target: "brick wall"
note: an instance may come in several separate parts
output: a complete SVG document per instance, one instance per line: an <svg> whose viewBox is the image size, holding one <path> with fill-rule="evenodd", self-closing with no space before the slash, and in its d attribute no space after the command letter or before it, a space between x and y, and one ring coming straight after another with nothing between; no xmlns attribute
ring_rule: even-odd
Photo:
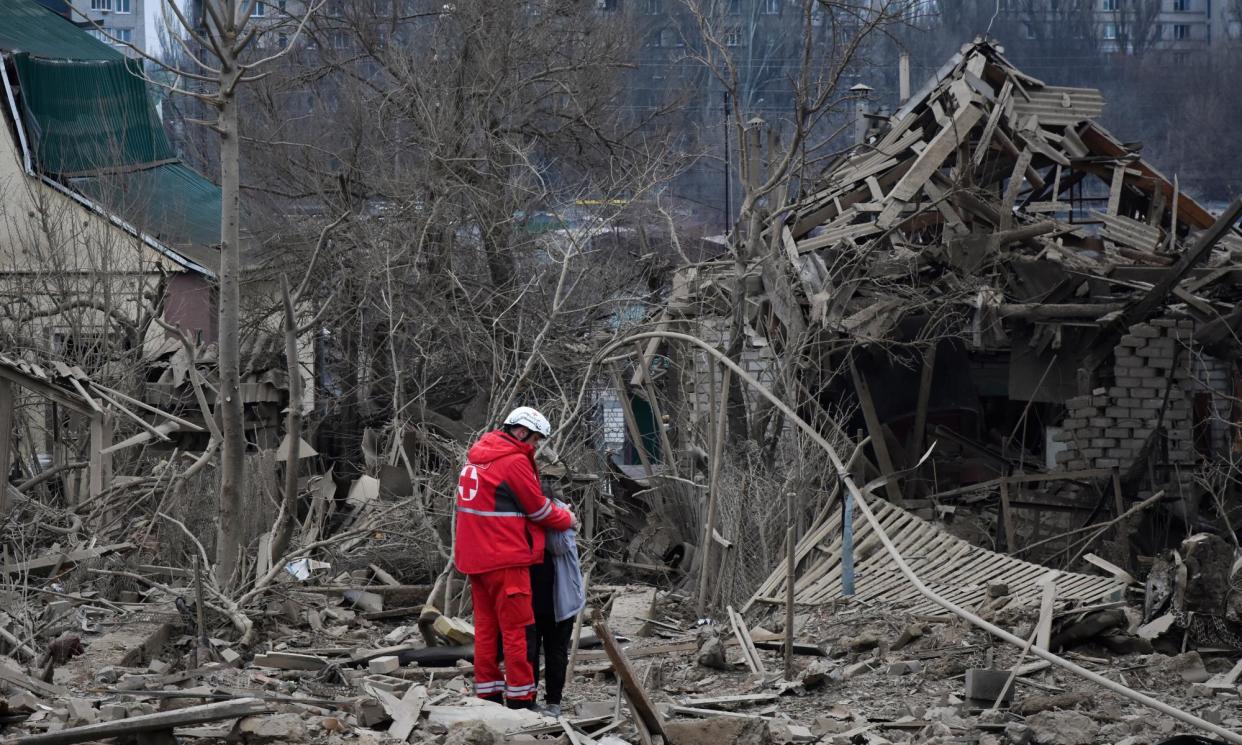
<svg viewBox="0 0 1242 745"><path fill-rule="evenodd" d="M1129 467L1140 456L1143 444L1156 427L1161 409L1165 408L1162 426L1166 436L1158 439L1152 454L1158 464L1192 467L1197 459L1192 440L1193 413L1190 392L1195 383L1189 346L1194 330L1193 320L1161 318L1133 326L1121 340L1115 351L1111 380L1087 395L1070 398L1067 403L1068 413L1057 439L1067 444L1067 449L1057 455L1058 463L1070 470L1088 468Z"/></svg>

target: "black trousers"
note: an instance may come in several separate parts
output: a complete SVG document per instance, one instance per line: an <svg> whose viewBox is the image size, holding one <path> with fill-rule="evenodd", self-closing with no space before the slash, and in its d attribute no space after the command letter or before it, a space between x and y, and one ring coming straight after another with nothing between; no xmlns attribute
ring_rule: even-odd
<svg viewBox="0 0 1242 745"><path fill-rule="evenodd" d="M569 650L572 639L574 621L572 617L564 621L557 622L553 616L536 614L536 623L527 627L527 652L533 668L535 684L539 684L540 676L539 656L542 651L545 662L545 701L549 704L560 704L565 683Z"/></svg>

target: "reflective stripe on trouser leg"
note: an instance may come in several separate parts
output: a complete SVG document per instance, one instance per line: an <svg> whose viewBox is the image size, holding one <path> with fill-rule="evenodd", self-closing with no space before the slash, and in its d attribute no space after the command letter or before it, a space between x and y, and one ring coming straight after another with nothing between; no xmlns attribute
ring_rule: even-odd
<svg viewBox="0 0 1242 745"><path fill-rule="evenodd" d="M474 664L475 670L475 694L481 697L496 697L503 694L504 683L497 657L497 648L500 632L496 606L500 588L499 583L489 580L488 575L469 575L474 606L475 646Z"/></svg>
<svg viewBox="0 0 1242 745"><path fill-rule="evenodd" d="M525 567L514 567L492 573L505 575L498 600L497 615L505 658L505 693L507 698L514 700L526 700L535 698L536 688L532 667L527 656L526 639L526 627L535 621L532 607L529 569Z"/></svg>

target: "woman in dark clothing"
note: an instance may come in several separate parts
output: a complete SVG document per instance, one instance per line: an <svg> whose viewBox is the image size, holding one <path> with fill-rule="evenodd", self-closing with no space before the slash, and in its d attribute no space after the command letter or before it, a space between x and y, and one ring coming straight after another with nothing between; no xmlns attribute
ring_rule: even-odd
<svg viewBox="0 0 1242 745"><path fill-rule="evenodd" d="M572 529L563 532L548 531L544 562L530 567L532 599L535 623L527 627L527 652L534 671L534 681L538 685L540 674L539 656L542 651L545 664L545 705L541 711L548 716L559 717L574 622L586 602L575 538L576 532Z"/></svg>

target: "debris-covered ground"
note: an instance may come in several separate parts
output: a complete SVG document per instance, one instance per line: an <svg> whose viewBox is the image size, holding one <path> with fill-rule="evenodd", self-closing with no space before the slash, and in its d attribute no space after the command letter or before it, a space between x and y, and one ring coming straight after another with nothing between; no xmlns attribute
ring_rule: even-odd
<svg viewBox="0 0 1242 745"><path fill-rule="evenodd" d="M584 625L560 722L529 711L507 710L471 697L470 625L419 604L377 611L360 608L384 594L385 585L373 578L373 594L307 592L290 578L262 621L263 640L251 652L239 653L223 638L196 642L197 611L188 604L152 591L139 603L116 602L91 591L49 593L43 602L50 626L63 626L47 660L32 661L30 675L8 660L1 665L3 742L79 742L149 732L175 732L180 741L348 743L405 740L430 743L645 742L636 725L645 714L632 691L644 691L670 743L776 742L873 743L1032 743L1063 745L1160 743L1188 731L1186 725L1048 664L949 615L911 614L880 605L847 601L795 608L793 674L784 676L783 609L751 611L746 619L727 608L724 623L700 623L688 597L646 586L594 586L591 606L601 611L595 628L625 639L621 675L589 624ZM1049 646L1065 658L1178 709L1235 731L1242 727L1242 664L1230 655L1202 648L1180 653L1183 634L1155 634L1142 623L1142 610L1122 600L1046 613L1032 607L1002 610L1008 588L993 586L989 607L977 609L1001 626L1034 641L1045 625Z"/></svg>

